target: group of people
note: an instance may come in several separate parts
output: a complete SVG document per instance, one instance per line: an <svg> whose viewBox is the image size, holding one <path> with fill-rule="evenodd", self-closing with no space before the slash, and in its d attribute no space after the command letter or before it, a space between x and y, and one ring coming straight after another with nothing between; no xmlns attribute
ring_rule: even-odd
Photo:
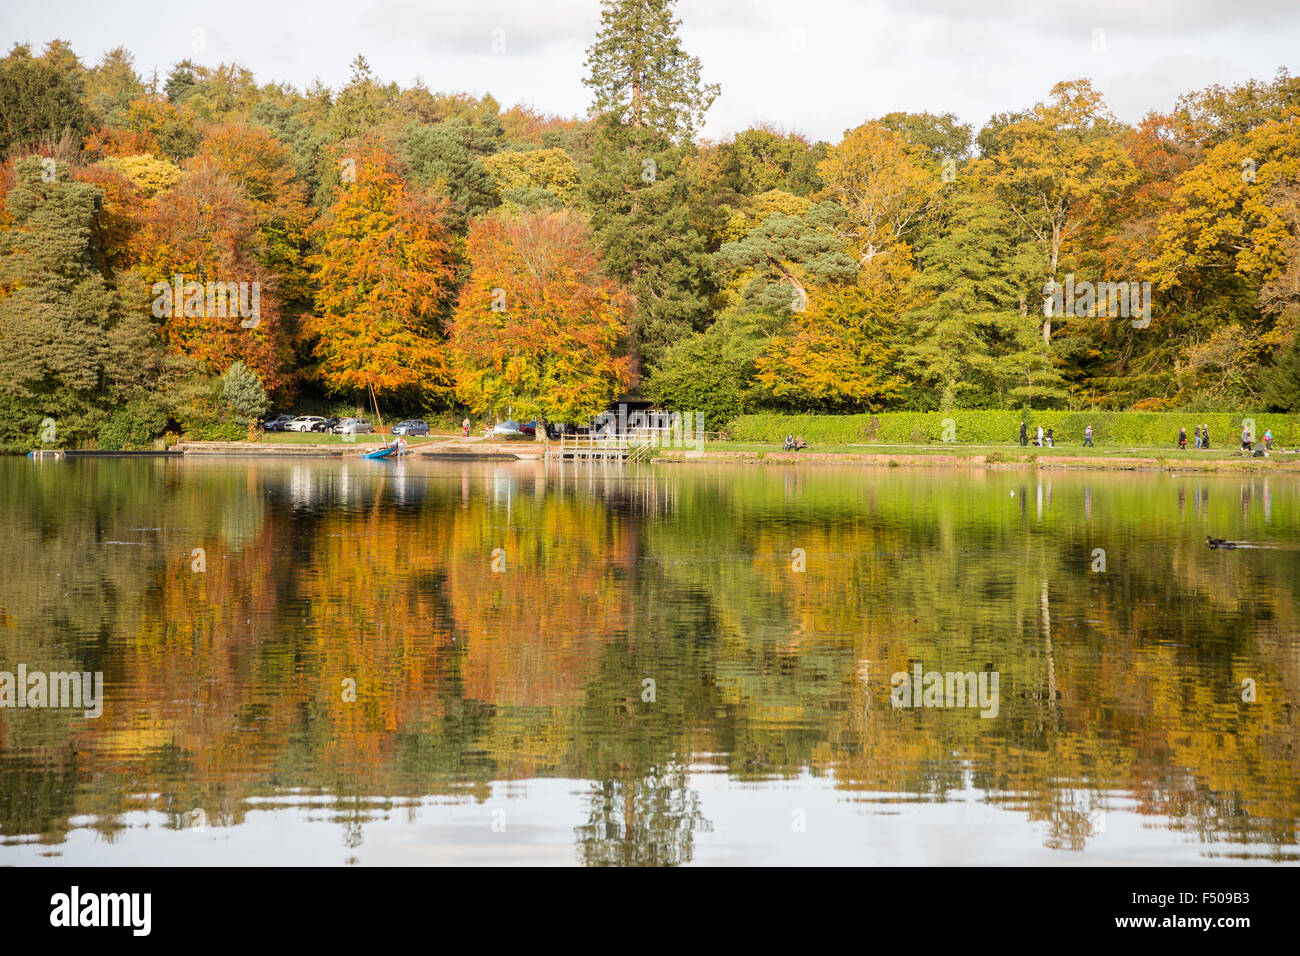
<svg viewBox="0 0 1300 956"><path fill-rule="evenodd" d="M784 450L787 451L804 449L808 447L807 443L802 436L795 436L789 433L784 440Z"/></svg>
<svg viewBox="0 0 1300 956"><path fill-rule="evenodd" d="M1054 445L1054 433L1052 427L1037 426L1036 439L1030 442L1026 423L1021 421L1019 431L1019 443L1022 447L1031 444L1041 447ZM1194 447L1198 449L1207 449L1211 446L1208 424L1202 424L1194 427L1193 433ZM1245 425L1241 435L1241 446L1243 451L1253 451L1254 438L1250 425ZM1084 431L1083 447L1093 447L1093 428L1089 424ZM1180 427L1177 442L1179 449L1186 449L1188 440L1185 427ZM1266 429L1262 437L1264 448L1270 451L1273 439L1271 429Z"/></svg>
<svg viewBox="0 0 1300 956"><path fill-rule="evenodd" d="M1195 427L1193 435L1194 439L1194 445L1195 449L1210 448L1210 439L1208 425L1203 424ZM1178 435L1178 447L1185 450L1187 446L1187 436L1185 427L1180 427Z"/></svg>
<svg viewBox="0 0 1300 956"><path fill-rule="evenodd" d="M1054 447L1054 432L1053 427L1049 426L1045 429L1041 424L1037 428L1036 438L1031 443L1039 447ZM1022 447L1031 444L1028 435L1026 424L1023 420L1020 424L1019 442ZM1091 445L1092 426L1088 426L1085 436L1085 445Z"/></svg>
<svg viewBox="0 0 1300 956"><path fill-rule="evenodd" d="M1241 437L1241 450L1247 452L1252 452L1255 439L1252 431L1249 426L1243 426ZM1265 451L1271 451L1273 437L1270 429L1266 429L1262 437L1262 441Z"/></svg>
<svg viewBox="0 0 1300 956"><path fill-rule="evenodd" d="M1208 425L1195 426L1193 434L1194 446L1197 449L1207 449L1211 446ZM1241 451L1252 452L1255 440L1251 427L1243 424L1241 435ZM1273 437L1270 429L1266 429L1262 437L1262 442L1266 451L1271 451ZM1178 447L1184 450L1187 446L1187 436L1185 427L1181 427L1178 434Z"/></svg>

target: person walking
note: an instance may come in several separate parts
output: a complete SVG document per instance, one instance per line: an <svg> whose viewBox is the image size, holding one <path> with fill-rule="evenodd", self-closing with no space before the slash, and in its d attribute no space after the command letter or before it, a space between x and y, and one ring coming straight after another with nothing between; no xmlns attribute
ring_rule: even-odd
<svg viewBox="0 0 1300 956"><path fill-rule="evenodd" d="M1179 427L1178 438L1178 448L1185 450L1187 445L1187 436L1185 426Z"/></svg>
<svg viewBox="0 0 1300 956"><path fill-rule="evenodd" d="M1093 429L1091 425L1089 425L1085 428L1083 447L1093 447Z"/></svg>
<svg viewBox="0 0 1300 956"><path fill-rule="evenodd" d="M1194 447L1199 450L1202 446L1202 437L1200 424L1194 427Z"/></svg>
<svg viewBox="0 0 1300 956"><path fill-rule="evenodd" d="M1241 435L1241 449L1244 451L1253 451L1252 447L1253 443L1250 430L1248 426L1243 425L1243 429Z"/></svg>
<svg viewBox="0 0 1300 956"><path fill-rule="evenodd" d="M1054 439L1053 428L1049 426L1046 430L1046 442L1048 447L1054 447Z"/></svg>
<svg viewBox="0 0 1300 956"><path fill-rule="evenodd" d="M1208 424L1202 424L1202 447L1209 450L1210 444L1210 440L1208 428Z"/></svg>
<svg viewBox="0 0 1300 956"><path fill-rule="evenodd" d="M462 423L462 435L467 438L469 434L470 425L470 421L467 416Z"/></svg>
<svg viewBox="0 0 1300 956"><path fill-rule="evenodd" d="M1022 420L1019 430L1019 443L1022 448L1028 444L1027 429L1026 423Z"/></svg>
<svg viewBox="0 0 1300 956"><path fill-rule="evenodd" d="M1271 429L1266 429L1263 438L1265 449L1267 451L1271 451L1271 445L1273 438L1271 433Z"/></svg>
<svg viewBox="0 0 1300 956"><path fill-rule="evenodd" d="M1037 427L1035 445L1038 447L1042 447L1044 438L1044 430L1041 424Z"/></svg>

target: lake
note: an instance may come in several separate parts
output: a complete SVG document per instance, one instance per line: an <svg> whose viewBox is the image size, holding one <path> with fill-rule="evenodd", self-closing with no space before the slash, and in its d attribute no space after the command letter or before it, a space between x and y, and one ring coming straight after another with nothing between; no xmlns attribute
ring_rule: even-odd
<svg viewBox="0 0 1300 956"><path fill-rule="evenodd" d="M0 864L1005 864L1296 863L1300 804L1300 478L703 463L655 465L259 459L91 459L38 462L0 458L0 695ZM85 674L86 700L72 701L66 675ZM1260 547L1209 549L1207 534Z"/></svg>

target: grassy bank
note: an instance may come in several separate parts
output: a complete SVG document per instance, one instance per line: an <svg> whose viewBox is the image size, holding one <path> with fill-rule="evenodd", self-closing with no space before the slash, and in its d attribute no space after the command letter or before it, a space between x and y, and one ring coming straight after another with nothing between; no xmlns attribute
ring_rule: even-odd
<svg viewBox="0 0 1300 956"><path fill-rule="evenodd" d="M1095 446L1111 453L1120 448L1175 450L1179 427L1186 428L1189 447L1194 444L1192 433L1196 425L1209 425L1212 451L1239 449L1243 423L1252 423L1257 441L1267 428L1273 432L1275 446L1300 446L1300 415L1281 413L980 411L945 412L893 412L853 415L796 415L766 414L741 416L732 423L728 432L736 443L781 443L787 434L802 435L809 443L824 446L940 444L951 450L955 446L1018 447L1019 422L1026 421L1031 438L1039 425L1054 428L1057 453L1068 446L1081 447L1086 426L1092 425Z"/></svg>
<svg viewBox="0 0 1300 956"><path fill-rule="evenodd" d="M986 457L994 461L1026 460L1040 457L1092 459L1131 457L1157 461L1199 461L1240 460L1244 457L1236 447L1204 450L1131 446L1083 447L1074 446L1021 448L1016 444L985 445L944 443L911 445L905 444L858 443L844 444L811 445L805 452L819 454L927 456ZM706 451L771 453L784 451L781 443L711 442L706 445ZM1279 455L1276 451L1270 460L1300 459L1300 455Z"/></svg>

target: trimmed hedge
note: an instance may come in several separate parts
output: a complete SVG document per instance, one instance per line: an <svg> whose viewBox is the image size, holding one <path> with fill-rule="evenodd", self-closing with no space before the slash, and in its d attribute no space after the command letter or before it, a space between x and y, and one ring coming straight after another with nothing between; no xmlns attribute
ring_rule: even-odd
<svg viewBox="0 0 1300 956"><path fill-rule="evenodd" d="M1056 445L1082 445L1084 430L1091 423L1096 445L1176 447L1179 427L1186 427L1189 449L1194 447L1193 428L1204 423L1209 426L1212 448L1239 447L1243 421L1253 419L1258 442L1266 429L1272 429L1275 446L1300 446L1300 415L1292 413L1114 412L960 410L948 412L892 412L852 415L800 415L762 414L741 416L730 424L730 436L736 442L781 443L788 434L800 435L811 444L853 444L857 443L916 444L943 442L946 430L956 443L979 445L1018 445L1019 422L1025 421L1032 441L1038 425L1053 428ZM951 429L945 428L945 420L951 420Z"/></svg>

